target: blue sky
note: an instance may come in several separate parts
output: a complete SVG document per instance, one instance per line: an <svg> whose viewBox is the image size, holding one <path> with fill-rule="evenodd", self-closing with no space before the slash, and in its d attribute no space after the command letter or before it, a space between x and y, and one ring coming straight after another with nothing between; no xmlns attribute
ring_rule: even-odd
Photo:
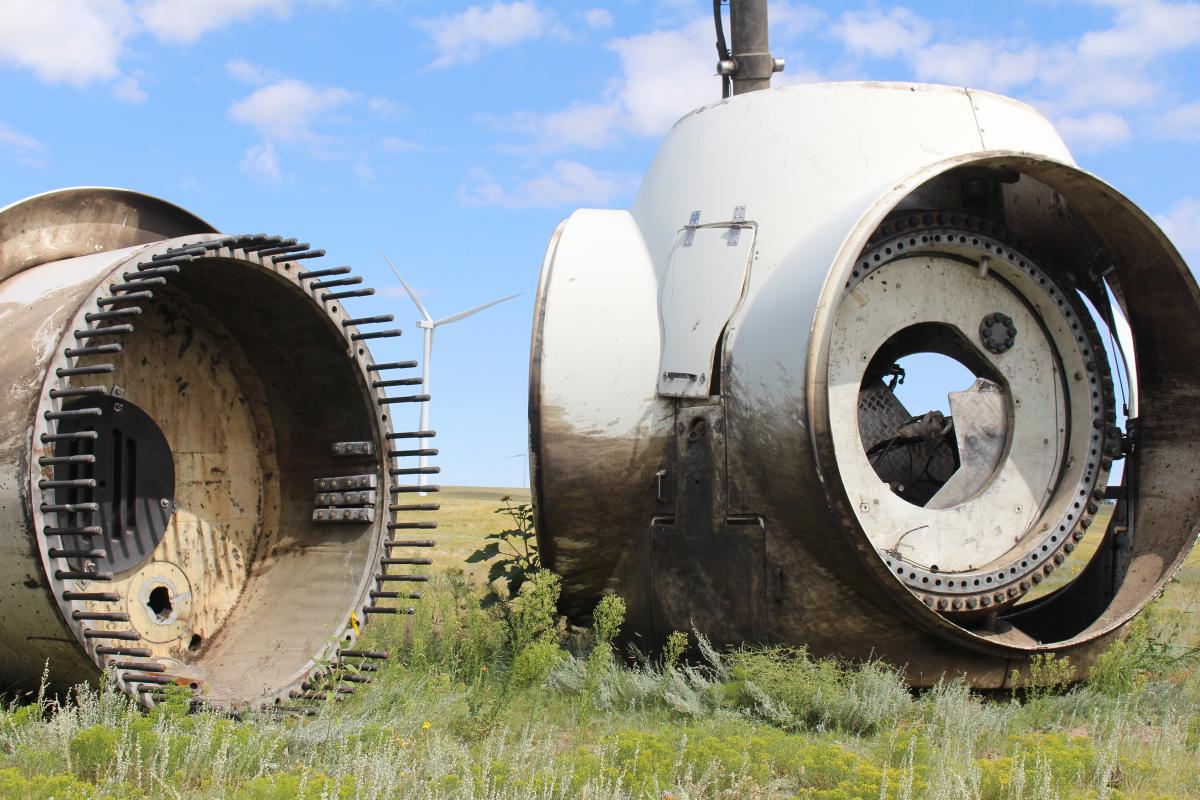
<svg viewBox="0 0 1200 800"><path fill-rule="evenodd" d="M228 231L298 235L363 273L381 292L358 307L365 313L394 312L407 330L402 342L377 349L377 358L412 357L420 353L414 313L378 254L387 251L437 317L519 290L522 297L439 332L435 348L432 411L446 484L521 485L525 475L525 414L528 343L533 295L545 243L557 222L578 206L627 207L663 132L689 108L718 98L709 4L692 0L444 3L327 0L1 0L0 22L0 204L66 185L120 185L171 199ZM1082 165L1116 185L1158 218L1194 265L1200 260L1200 3L1037 0L1023 3L771 3L773 52L789 61L783 82L860 79L924 80L988 88L1032 102L1058 124Z"/></svg>

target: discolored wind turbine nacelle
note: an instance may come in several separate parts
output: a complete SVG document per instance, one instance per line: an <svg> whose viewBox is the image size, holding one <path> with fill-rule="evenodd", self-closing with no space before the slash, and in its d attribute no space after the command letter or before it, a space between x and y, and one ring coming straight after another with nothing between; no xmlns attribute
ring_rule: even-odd
<svg viewBox="0 0 1200 800"><path fill-rule="evenodd" d="M361 624L374 614L405 612L406 582L425 580L405 565L429 562L404 550L433 542L391 539L392 530L433 527L427 520L400 521L402 512L433 510L434 504L402 504L408 487L392 441L420 433L392 431L392 403L427 401L425 395L389 396L387 386L414 383L412 379L387 380L390 371L415 366L415 362L375 363L367 340L400 335L397 329L366 329L391 317L354 318L343 302L371 293L347 267L321 267L323 251L274 235L227 236L170 203L125 190L85 188L47 193L0 210L0 456L0 689L35 690L47 662L53 690L112 671L119 687L152 703L165 684L189 685L204 703L225 709L282 705L342 690L335 666L379 654L353 650Z"/></svg>
<svg viewBox="0 0 1200 800"><path fill-rule="evenodd" d="M1083 671L1176 572L1193 544L1200 507L1193 467L1200 422L1191 407L1200 392L1200 292L1180 256L1146 214L1105 183L1079 169L1053 127L1030 107L986 92L930 85L850 83L798 86L745 94L699 109L675 124L645 178L632 211L577 211L557 229L545 257L535 316L530 383L530 434L539 541L546 564L562 575L565 611L584 617L604 593L620 593L631 609L626 634L651 642L692 627L719 643L782 642L807 645L813 653L859 659L879 656L904 667L916 686L961 673L979 687L1000 687L1036 653L1066 653ZM974 377L948 396L948 412L903 405L901 361L920 353L947 357ZM1090 536L1099 546L1073 579L1051 593L1038 585L1081 558L1073 551ZM1104 500L1116 500L1107 529L1092 524Z"/></svg>

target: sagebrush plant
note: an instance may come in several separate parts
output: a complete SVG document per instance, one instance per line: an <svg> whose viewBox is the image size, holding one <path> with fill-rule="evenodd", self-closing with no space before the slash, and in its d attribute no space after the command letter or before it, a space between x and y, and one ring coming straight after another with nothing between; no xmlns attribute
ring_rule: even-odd
<svg viewBox="0 0 1200 800"><path fill-rule="evenodd" d="M1024 677L1018 669L1011 670L1009 681L1011 690L1015 693L1023 693L1029 698L1035 700L1050 694L1062 692L1076 680L1077 672L1069 657L1051 653L1044 653L1033 656L1028 663L1028 674Z"/></svg>
<svg viewBox="0 0 1200 800"><path fill-rule="evenodd" d="M1181 670L1190 670L1200 663L1200 644L1185 645L1184 630L1189 615L1178 610L1168 614L1161 608L1162 600L1153 603L1128 625L1124 638L1110 646L1098 659L1089 678L1089 684L1098 691L1113 695L1128 693L1162 676Z"/></svg>
<svg viewBox="0 0 1200 800"><path fill-rule="evenodd" d="M488 587L453 569L433 576L414 616L369 625L361 646L394 654L354 696L317 703L310 719L260 712L239 720L192 708L187 692L172 689L159 707L144 713L105 681L61 699L40 695L0 704L0 798L277 800L418 800L663 800L812 798L1026 800L1037 798L1200 798L1200 677L1190 667L1197 602L1173 588L1156 612L1132 625L1123 645L1108 651L1087 681L1065 659L1044 659L1031 670L1023 692L982 696L951 676L927 692L911 692L901 671L877 661L853 664L814 657L802 648L759 647L720 651L697 632L671 634L662 651L627 662L614 650L626 612L621 597L607 596L594 608L592 630L570 632L556 610L561 581L546 570L530 569L518 590L488 605Z"/></svg>

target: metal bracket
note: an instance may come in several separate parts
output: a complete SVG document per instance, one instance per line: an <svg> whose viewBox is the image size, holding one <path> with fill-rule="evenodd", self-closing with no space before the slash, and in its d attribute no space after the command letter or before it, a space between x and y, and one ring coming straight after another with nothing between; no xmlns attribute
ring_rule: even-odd
<svg viewBox="0 0 1200 800"><path fill-rule="evenodd" d="M691 247L694 241L695 235L695 230L699 225L701 215L701 211L696 210L691 213L689 222L685 227L685 232L682 247Z"/></svg>
<svg viewBox="0 0 1200 800"><path fill-rule="evenodd" d="M321 492L359 490L373 489L377 488L376 475L372 474L345 476L314 479L314 491Z"/></svg>
<svg viewBox="0 0 1200 800"><path fill-rule="evenodd" d="M375 517L375 508L325 508L323 509L314 509L312 518L314 522L341 523L354 523L373 522Z"/></svg>
<svg viewBox="0 0 1200 800"><path fill-rule="evenodd" d="M374 506L376 502L376 490L361 490L346 492L328 492L316 494L314 504L320 507L343 506Z"/></svg>
<svg viewBox="0 0 1200 800"><path fill-rule="evenodd" d="M746 205L739 205L734 208L732 217L733 227L732 227L727 240L727 245L733 247L739 244L742 225L745 221L746 217Z"/></svg>
<svg viewBox="0 0 1200 800"><path fill-rule="evenodd" d="M358 456L362 456L366 457L375 455L375 443L372 441L348 441L346 442L335 442L332 446L332 455L336 457Z"/></svg>

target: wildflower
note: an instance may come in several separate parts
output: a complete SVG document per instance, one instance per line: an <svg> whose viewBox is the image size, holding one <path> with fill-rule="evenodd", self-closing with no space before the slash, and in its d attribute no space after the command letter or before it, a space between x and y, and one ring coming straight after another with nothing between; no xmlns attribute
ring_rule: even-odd
<svg viewBox="0 0 1200 800"><path fill-rule="evenodd" d="M422 727L423 730L427 730L431 727L431 723L428 721L424 721Z"/></svg>
<svg viewBox="0 0 1200 800"><path fill-rule="evenodd" d="M486 665L482 665L484 666L481 666L481 671L485 673L489 670L488 669Z"/></svg>

